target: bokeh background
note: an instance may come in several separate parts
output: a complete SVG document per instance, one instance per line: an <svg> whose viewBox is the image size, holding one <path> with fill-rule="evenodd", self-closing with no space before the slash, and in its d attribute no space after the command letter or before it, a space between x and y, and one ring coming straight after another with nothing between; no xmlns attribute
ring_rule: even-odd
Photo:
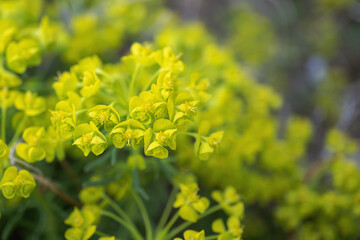
<svg viewBox="0 0 360 240"><path fill-rule="evenodd" d="M330 127L337 126L355 138L359 138L359 120L360 102L359 98L360 56L360 2L352 0L297 0L255 0L251 1L233 0L218 1L214 0L186 1L166 1L167 6L178 14L185 21L202 21L220 42L229 44L241 63L249 69L258 81L271 85L283 96L284 104L279 115L295 114L309 117L315 126L312 142L308 153L315 159L321 154L325 131Z"/></svg>

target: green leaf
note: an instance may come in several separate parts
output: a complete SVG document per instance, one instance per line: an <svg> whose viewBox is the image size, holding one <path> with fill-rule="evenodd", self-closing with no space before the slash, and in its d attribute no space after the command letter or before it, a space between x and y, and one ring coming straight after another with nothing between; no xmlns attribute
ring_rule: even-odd
<svg viewBox="0 0 360 240"><path fill-rule="evenodd" d="M167 102L167 108L169 116L170 121L172 121L173 123L174 117L174 113L175 111L174 100L172 96L170 97L169 98Z"/></svg>
<svg viewBox="0 0 360 240"><path fill-rule="evenodd" d="M103 186L115 181L120 178L120 177L122 174L123 173L119 173L113 176L114 177L106 178L102 179L98 181L88 181L83 183L82 185L83 187L98 186Z"/></svg>
<svg viewBox="0 0 360 240"><path fill-rule="evenodd" d="M137 169L134 169L132 172L132 176L133 184L135 191L141 195L145 200L149 200L149 197L145 190L142 187L140 181L140 179Z"/></svg>
<svg viewBox="0 0 360 240"><path fill-rule="evenodd" d="M110 161L111 165L115 165L115 164L117 160L117 156L118 148L114 147L111 151L111 163Z"/></svg>

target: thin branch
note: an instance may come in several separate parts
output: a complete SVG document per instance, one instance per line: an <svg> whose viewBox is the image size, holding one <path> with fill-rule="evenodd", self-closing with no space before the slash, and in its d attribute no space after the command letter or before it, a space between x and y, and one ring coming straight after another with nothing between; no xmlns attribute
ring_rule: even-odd
<svg viewBox="0 0 360 240"><path fill-rule="evenodd" d="M64 169L67 174L74 182L78 188L81 188L81 186L78 175L76 173L73 169L69 163L66 159L62 159L64 160L59 160L60 164Z"/></svg>
<svg viewBox="0 0 360 240"><path fill-rule="evenodd" d="M41 184L48 188L57 195L65 201L70 204L77 207L81 207L82 205L81 203L75 200L65 193L60 190L56 185L47 179L41 176L34 174L31 175L34 177L35 181L36 180Z"/></svg>

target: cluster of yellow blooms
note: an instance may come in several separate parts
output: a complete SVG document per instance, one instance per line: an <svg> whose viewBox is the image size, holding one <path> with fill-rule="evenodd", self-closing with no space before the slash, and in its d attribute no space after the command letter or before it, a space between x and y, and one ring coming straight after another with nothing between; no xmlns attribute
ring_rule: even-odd
<svg viewBox="0 0 360 240"><path fill-rule="evenodd" d="M228 187L223 193L219 191L214 191L212 195L217 204L209 208L211 202L205 197L198 196L198 185L193 182L188 183L179 183L180 190L175 199L169 199L167 206L163 213L162 219L157 226L154 234L146 212L144 212L144 206L138 194L132 190L129 190L135 200L138 204L139 209L144 218L146 233L146 239L154 239L158 240L171 239L180 232L189 227L192 223L196 223L201 219L217 211L222 210L229 215L226 228L222 219L216 219L212 225L212 231L216 234L211 236L213 239L224 240L238 240L242 239L243 228L241 222L244 212L244 207L236 190L232 187ZM136 226L127 213L111 198L106 195L104 188L100 187L86 187L80 193L80 199L85 204L80 211L77 207L64 222L72 227L65 232L65 239L89 239L95 232L101 216L111 218L129 230L133 239L139 240L143 238ZM192 230L185 230L183 234L185 240L205 240L205 230L199 232ZM179 208L171 219L167 219L171 205L175 208ZM174 228L172 227L179 217L186 221ZM115 214L104 209L109 206L115 210ZM178 240L181 238L174 238L174 240Z"/></svg>
<svg viewBox="0 0 360 240"><path fill-rule="evenodd" d="M24 170L18 171L16 167L12 166L12 167L7 168L2 178L0 183L0 187L2 191L4 196L8 199L12 199L15 195L26 198L28 198L35 187L36 185L34 179L30 173L28 171Z"/></svg>
<svg viewBox="0 0 360 240"><path fill-rule="evenodd" d="M360 188L359 167L349 159L356 152L356 143L337 130L332 130L328 133L327 142L327 146L328 150L331 155L327 161L322 163L321 168L313 170L318 172L314 172L309 178L314 178L313 186L302 184L296 188L286 193L284 200L280 205L276 212L278 220L290 231L296 228L299 232L299 236L305 239L338 239L339 237L343 239L351 239L356 236L358 227L357 223L360 219ZM332 179L321 192L316 190L322 185L326 178ZM309 219L316 219L315 223L307 221Z"/></svg>
<svg viewBox="0 0 360 240"><path fill-rule="evenodd" d="M51 112L51 121L57 135L58 141L66 141L73 138L73 144L79 148L86 157L91 152L97 155L102 154L111 144L120 149L126 146L131 146L134 150L143 146L145 156L150 156L162 159L168 157L169 150L176 150L177 135L182 133L196 137L195 150L200 159L208 159L222 141L223 132L217 132L209 135L187 132L187 130L196 128L196 122L197 114L206 103L205 99L192 92L196 92L196 85L185 86L179 79L179 75L184 71L184 65L170 48L166 47L162 50L154 51L136 42L131 48L131 55L124 57L118 66L103 65L97 57L86 58L71 68L70 72L64 72L53 86L60 100ZM174 207L179 208L178 215L187 222L196 222L201 215L205 214L210 204L208 199L197 195L198 187L195 183L186 185L180 184L181 192L177 195ZM219 233L219 239L232 239L232 235L240 238L242 232L240 222L243 212L243 206L236 194L235 189L231 188L226 194L226 199L219 198L220 193L216 193L214 199L230 214L235 214L229 218L228 230L221 228L221 219L215 223L214 232ZM75 210L66 222L73 227L67 231L65 235L67 239L75 239L75 235L86 239L96 232L92 222L75 225L69 220L76 216L82 216L79 211ZM97 202L102 197L100 188L88 188L82 192L80 198ZM108 70L114 68L131 68L130 83L120 83L126 80ZM173 222L164 230L160 230L158 239L168 239L167 233L172 236L178 233L168 233ZM143 81L142 75L148 76L148 71L153 72L153 76L147 81ZM131 230L136 238L138 234L131 225ZM114 84L120 84L124 89L114 88ZM99 101L110 102L108 105L98 104ZM137 93L140 89L144 89L139 95L131 96ZM157 63L158 68L154 71L154 67ZM84 191L92 191L87 195Z"/></svg>
<svg viewBox="0 0 360 240"><path fill-rule="evenodd" d="M73 144L82 150L86 157L91 151L96 155L102 154L111 143L118 149L131 145L135 150L143 143L145 155L160 158L167 158L169 154L168 149L176 150L176 135L195 127L197 113L207 104L202 98L192 93L196 91L196 86L186 86L180 82L179 76L184 70L184 65L169 47L160 50L154 51L136 42L131 48L131 55L123 57L122 62L115 66L103 65L99 58L93 57L83 59L68 72L62 73L58 80L53 86L60 100L51 112L51 122L61 142L73 137ZM198 136L199 141L198 152L200 158L206 158L220 144L222 137L222 132L218 132L208 136ZM109 68L128 68L132 74L126 83L126 76L119 76L107 70ZM143 82L143 75L148 76L152 71L153 75L147 82ZM100 130L103 128L107 134ZM136 94L141 90L140 94Z"/></svg>
<svg viewBox="0 0 360 240"><path fill-rule="evenodd" d="M190 82L182 82L181 79L185 69L185 65L169 46L158 50L152 50L149 46L134 43L130 49L131 54L122 58L122 62L115 64L105 64L96 56L84 58L66 72L61 73L53 86L59 100L55 104L52 98L49 104L46 98L29 91L25 93L13 89L20 86L21 81L18 76L2 68L1 86L3 112L15 105L20 114L16 119L18 126L9 145L20 159L16 159L14 153L10 154L6 143L2 141L1 149L4 168L10 164L19 164L26 167L28 163L34 163L44 160L51 162L57 157L61 162L70 143L76 146L87 156L91 153L97 156L105 152L107 148L114 146L119 149L130 145L135 153L139 147L143 148L144 155L161 159L168 158L170 150L175 151L178 135L195 137L195 153L199 159L207 160L219 146L223 137L223 131L211 132L211 126L198 120L198 113L207 106L210 96L207 92L209 82L198 73L193 74ZM16 35L10 23L4 31L13 33L3 45L6 65L9 69L17 73L24 73L28 67L39 65L47 45L41 46L42 40L50 46L49 39L56 40L54 29L43 31L52 35L38 35L30 40L21 38L20 42L12 41L11 37ZM80 210L76 209L65 222L70 227L65 234L66 239L89 239L95 232L102 207L96 205L103 197L104 188L87 187L80 194L80 199L87 205ZM179 208L176 218L158 230L158 239L169 239L168 235L175 236L181 229L171 233L171 227L179 216L187 222L192 223L212 212L206 212L210 204L208 198L197 196L198 186L194 184L180 184L181 191L173 204L175 208ZM1 182L1 189L5 197L10 199L17 195L27 198L36 185L31 174L26 170L21 170L18 174L15 165L7 168ZM239 203L238 213L229 218L228 230L221 226L222 222L219 218L214 225L214 232L219 234L219 239L229 236L240 237L242 232L240 223L243 207L238 198L228 201L215 198L228 213L227 204ZM129 156L129 161L133 161L133 170L139 166L138 157ZM128 228L133 237L140 238L139 234L133 225ZM46 17L41 23L40 29L45 29L51 25ZM184 233L186 238L194 233L189 230ZM39 118L47 118L51 121L40 121ZM21 134L23 141L18 141ZM15 159L13 163L7 159ZM48 107L53 109L47 112ZM199 131L189 132L198 129Z"/></svg>

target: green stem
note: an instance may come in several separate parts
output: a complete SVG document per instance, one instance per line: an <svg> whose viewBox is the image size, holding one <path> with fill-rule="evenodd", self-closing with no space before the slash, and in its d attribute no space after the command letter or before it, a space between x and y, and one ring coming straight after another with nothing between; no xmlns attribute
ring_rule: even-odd
<svg viewBox="0 0 360 240"><path fill-rule="evenodd" d="M95 71L95 73L101 75L110 81L111 83L115 81L114 80L112 76L106 72L101 69L97 68Z"/></svg>
<svg viewBox="0 0 360 240"><path fill-rule="evenodd" d="M38 189L34 191L33 196L35 197L39 204L39 209L41 209L42 214L46 215L48 216L44 217L46 220L46 231L47 237L52 239L56 239L57 225L54 220L54 214L51 209L43 195L40 193Z"/></svg>
<svg viewBox="0 0 360 240"><path fill-rule="evenodd" d="M2 102L2 108L1 106L2 111L1 128L1 138L6 144L6 117L7 109L5 105L5 99L3 99Z"/></svg>
<svg viewBox="0 0 360 240"><path fill-rule="evenodd" d="M129 97L136 95L135 88L137 77L141 68L141 64L140 66L137 62L133 73L132 76L130 84L129 93L130 94Z"/></svg>
<svg viewBox="0 0 360 240"><path fill-rule="evenodd" d="M145 91L149 89L150 88L152 84L163 69L161 68L156 72L154 74L149 80L146 84L144 88L143 87L143 91Z"/></svg>
<svg viewBox="0 0 360 240"><path fill-rule="evenodd" d="M156 232L157 232L164 227L165 224L170 215L173 203L176 196L177 190L178 192L178 187L174 186L171 192L164 210L159 222L158 227L157 225Z"/></svg>
<svg viewBox="0 0 360 240"><path fill-rule="evenodd" d="M128 112L129 106L128 106L129 104L127 100L126 100L124 96L120 97L119 96L118 102L121 107Z"/></svg>
<svg viewBox="0 0 360 240"><path fill-rule="evenodd" d="M205 237L205 240L211 240L216 239L219 237L216 235L211 236Z"/></svg>
<svg viewBox="0 0 360 240"><path fill-rule="evenodd" d="M197 138L199 135L197 133L185 132L181 132L181 134L182 134L194 137L195 138Z"/></svg>
<svg viewBox="0 0 360 240"><path fill-rule="evenodd" d="M135 191L131 191L132 194L137 204L144 221L146 232L146 239L148 240L152 240L152 229L149 216L148 215L147 211L143 202L139 196Z"/></svg>
<svg viewBox="0 0 360 240"><path fill-rule="evenodd" d="M175 223L179 217L179 212L177 211L176 213L171 219L164 229L164 232L167 233Z"/></svg>
<svg viewBox="0 0 360 240"><path fill-rule="evenodd" d="M135 228L119 217L111 212L105 210L101 210L100 214L104 216L108 217L114 220L128 229L134 238L136 240L143 240L143 238Z"/></svg>
<svg viewBox="0 0 360 240"><path fill-rule="evenodd" d="M113 209L122 217L123 217L125 221L126 221L133 226L135 226L134 224L128 215L119 207L117 203L108 196L105 193L103 196L104 200L108 202Z"/></svg>
<svg viewBox="0 0 360 240"><path fill-rule="evenodd" d="M184 230L188 227L194 223L192 222L184 222L184 223L175 228L174 230L170 232L168 236L170 239L180 232ZM204 213L199 216L198 220L199 220L221 209L221 206L219 205L217 205L210 208Z"/></svg>
<svg viewBox="0 0 360 240"><path fill-rule="evenodd" d="M24 167L36 173L41 176L43 176L43 174L40 169L39 169L28 163L22 160L18 159L14 157L14 158L16 165L21 165L21 167Z"/></svg>
<svg viewBox="0 0 360 240"><path fill-rule="evenodd" d="M85 108L80 110L79 110L75 112L76 116L77 116L86 112L91 108Z"/></svg>
<svg viewBox="0 0 360 240"><path fill-rule="evenodd" d="M195 138L198 138L199 136L199 134L190 132L180 132L180 134L185 134L183 135L191 136ZM205 141L206 141L206 138L202 136L200 136L201 139Z"/></svg>
<svg viewBox="0 0 360 240"><path fill-rule="evenodd" d="M118 102L123 108L124 106L126 110L127 109L127 105L129 105L129 103L125 96L125 89L124 91L125 85L123 83L125 81L121 81L121 86L120 88L116 88L116 90L121 90L120 92L114 91L113 92L116 97L118 97ZM113 85L108 86L109 89L112 89L113 87ZM111 79L112 82L115 80ZM110 76L106 78L111 78ZM102 95L104 97L105 97L103 93Z"/></svg>
<svg viewBox="0 0 360 240"><path fill-rule="evenodd" d="M101 237L111 237L109 235L99 231L96 231L95 234ZM119 239L115 237L115 240L119 240Z"/></svg>
<svg viewBox="0 0 360 240"><path fill-rule="evenodd" d="M127 106L128 104L128 102L125 97L125 91L126 87L123 83L125 82L123 81L121 81L121 93L120 95L116 94L118 96L121 103L121 105ZM96 73L101 75L108 79L111 83L112 85L115 81L115 79L110 75L101 69L96 69ZM110 89L112 86L111 84Z"/></svg>
<svg viewBox="0 0 360 240"><path fill-rule="evenodd" d="M168 233L171 228L178 219L179 217L179 211L176 212L176 213L171 219L165 227L164 229L159 229L159 230L156 235L155 240L164 240L169 239L168 237Z"/></svg>
<svg viewBox="0 0 360 240"><path fill-rule="evenodd" d="M95 234L101 237L108 237L110 236L106 234L99 231L96 231Z"/></svg>
<svg viewBox="0 0 360 240"><path fill-rule="evenodd" d="M127 94L129 90L127 84L126 86L126 82L124 80L120 80L121 88L121 92L122 92L120 96L119 97L126 103L127 107L129 103L127 98L126 97L126 92Z"/></svg>
<svg viewBox="0 0 360 240"><path fill-rule="evenodd" d="M25 114L23 118L18 125L14 135L9 144L9 147L11 147L19 138L23 130L25 124L27 120L27 116Z"/></svg>

